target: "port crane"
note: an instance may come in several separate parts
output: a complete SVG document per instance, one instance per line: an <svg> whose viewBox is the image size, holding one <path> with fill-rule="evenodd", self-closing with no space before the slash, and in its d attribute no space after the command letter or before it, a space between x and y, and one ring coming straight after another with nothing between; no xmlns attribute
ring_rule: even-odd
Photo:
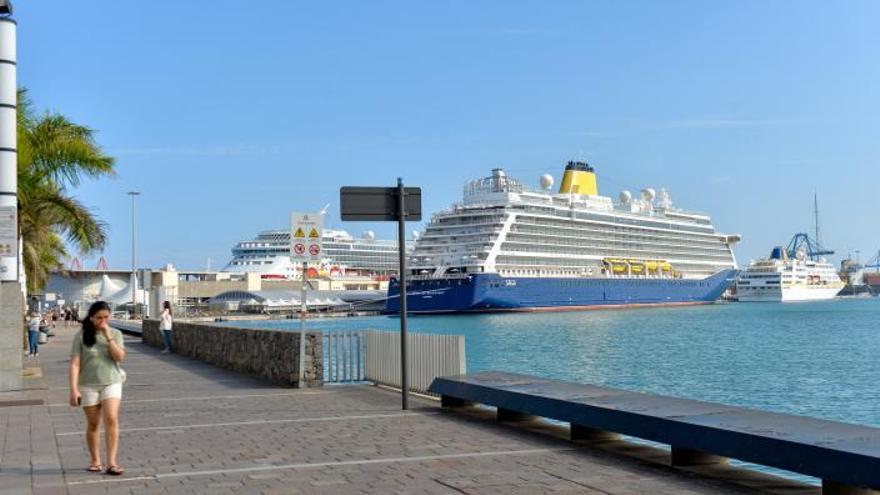
<svg viewBox="0 0 880 495"><path fill-rule="evenodd" d="M878 250L875 256L860 267L864 269L872 268L876 271L880 271L880 250Z"/></svg>
<svg viewBox="0 0 880 495"><path fill-rule="evenodd" d="M810 260L817 261L821 256L834 254L834 251L827 249L820 245L818 241L812 238L807 233L801 232L794 235L786 248L786 252L789 258L794 259L799 251L803 251Z"/></svg>

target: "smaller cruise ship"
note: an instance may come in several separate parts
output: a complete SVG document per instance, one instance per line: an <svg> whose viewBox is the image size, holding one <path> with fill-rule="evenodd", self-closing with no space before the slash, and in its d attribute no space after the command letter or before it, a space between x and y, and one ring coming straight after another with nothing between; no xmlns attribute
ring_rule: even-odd
<svg viewBox="0 0 880 495"><path fill-rule="evenodd" d="M324 251L327 256L318 263L309 263L309 277L326 276L368 276L378 280L386 280L398 272L398 245L396 240L377 240L373 231L366 231L361 238L356 238L344 230L324 229L323 236ZM255 238L238 242L232 249L232 259L222 271L240 273L244 272L259 273L263 279L299 279L301 275L301 265L291 262L290 251L290 242L291 232L287 230L267 230L259 233ZM412 242L407 242L406 247L408 254L412 247Z"/></svg>
<svg viewBox="0 0 880 495"><path fill-rule="evenodd" d="M742 302L764 302L824 300L834 298L843 288L845 284L840 278L833 265L823 258L812 259L804 248L797 249L791 257L789 251L780 247L775 247L768 258L755 261L742 273L736 283L737 299Z"/></svg>

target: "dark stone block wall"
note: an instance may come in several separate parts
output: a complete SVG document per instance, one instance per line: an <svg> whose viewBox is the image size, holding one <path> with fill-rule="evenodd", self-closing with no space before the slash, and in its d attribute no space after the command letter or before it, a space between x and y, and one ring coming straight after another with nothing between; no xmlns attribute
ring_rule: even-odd
<svg viewBox="0 0 880 495"><path fill-rule="evenodd" d="M219 367L267 380L273 383L288 386L298 386L299 379L298 374L299 332L251 329L211 325L212 324L175 322L172 333L172 345L174 353L215 365ZM321 332L308 332L306 336L305 387L319 387L323 385L323 349ZM164 347L158 320L144 320L142 339L147 344L156 347Z"/></svg>

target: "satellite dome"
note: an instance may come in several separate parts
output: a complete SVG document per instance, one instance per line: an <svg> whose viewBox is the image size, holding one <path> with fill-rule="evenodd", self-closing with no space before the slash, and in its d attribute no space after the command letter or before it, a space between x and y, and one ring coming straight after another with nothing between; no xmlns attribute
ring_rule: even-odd
<svg viewBox="0 0 880 495"><path fill-rule="evenodd" d="M656 191L652 188L646 188L641 191L642 198L646 201L651 202L652 202L656 196Z"/></svg>
<svg viewBox="0 0 880 495"><path fill-rule="evenodd" d="M630 204L632 199L632 195L630 191L626 190L624 190L619 193L619 199L622 204Z"/></svg>
<svg viewBox="0 0 880 495"><path fill-rule="evenodd" d="M363 232L362 237L365 240L370 241L375 240L375 232L371 230L368 230Z"/></svg>
<svg viewBox="0 0 880 495"><path fill-rule="evenodd" d="M420 232L417 230L413 230L411 233L411 237L414 242L420 238Z"/></svg>
<svg viewBox="0 0 880 495"><path fill-rule="evenodd" d="M554 183L554 179L552 175L548 174L544 174L539 178L539 182L542 189L546 190L550 190Z"/></svg>

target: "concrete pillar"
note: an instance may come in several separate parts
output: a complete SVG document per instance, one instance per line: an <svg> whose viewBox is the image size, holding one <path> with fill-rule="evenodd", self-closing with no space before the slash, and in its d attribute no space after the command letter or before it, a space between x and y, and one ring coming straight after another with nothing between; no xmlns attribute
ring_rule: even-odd
<svg viewBox="0 0 880 495"><path fill-rule="evenodd" d="M19 253L21 246L18 236L17 211L17 111L16 22L8 17L0 17L0 240L2 244L0 254L0 392L21 389L22 385L21 373L23 352L22 344L24 301L20 277Z"/></svg>

